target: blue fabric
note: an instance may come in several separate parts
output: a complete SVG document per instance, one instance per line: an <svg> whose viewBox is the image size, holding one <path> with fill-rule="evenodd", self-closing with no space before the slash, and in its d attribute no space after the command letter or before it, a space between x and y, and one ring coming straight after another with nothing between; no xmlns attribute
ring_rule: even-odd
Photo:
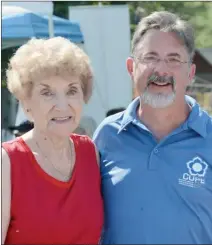
<svg viewBox="0 0 212 245"><path fill-rule="evenodd" d="M7 16L2 17L2 38L5 39L30 38L32 37L43 38L49 38L48 18L47 16L43 16L32 13L23 13ZM84 41L83 36L81 32L79 24L77 23L54 16L53 18L54 26L54 36L61 36L71 40L73 42L77 43L81 43Z"/></svg>
<svg viewBox="0 0 212 245"><path fill-rule="evenodd" d="M94 141L101 155L101 163L102 189L105 207L105 223L102 240L102 244L212 244L212 118L200 108L196 101L186 95L186 100L192 107L189 117L181 126L159 142L157 142L152 134L137 118L136 109L139 105L139 98L134 100L125 111L109 117L103 121L94 134Z"/></svg>

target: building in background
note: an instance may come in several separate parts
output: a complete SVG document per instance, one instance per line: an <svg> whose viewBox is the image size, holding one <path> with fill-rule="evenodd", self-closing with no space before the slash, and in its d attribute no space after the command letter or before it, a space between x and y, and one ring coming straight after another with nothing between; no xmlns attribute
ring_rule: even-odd
<svg viewBox="0 0 212 245"><path fill-rule="evenodd" d="M196 65L196 75L192 85L188 87L187 94L188 94L195 98L201 106L211 114L212 114L212 48L202 48L196 50L194 58L194 62Z"/></svg>
<svg viewBox="0 0 212 245"><path fill-rule="evenodd" d="M123 107L125 108L131 102L133 93L131 78L128 74L126 67L126 60L130 53L130 44L131 40L130 31L130 18L128 5L119 5L103 6L105 5L95 6L73 6L69 7L69 19L79 22L84 36L84 50L88 55L90 57L94 72L94 89L93 94L88 104L84 106L83 116L88 117L94 121L96 125L99 125L105 117L107 112L115 108Z"/></svg>

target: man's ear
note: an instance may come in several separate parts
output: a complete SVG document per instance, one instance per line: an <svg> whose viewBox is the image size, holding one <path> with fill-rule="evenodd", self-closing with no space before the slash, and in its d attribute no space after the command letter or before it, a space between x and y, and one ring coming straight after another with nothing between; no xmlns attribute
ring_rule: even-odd
<svg viewBox="0 0 212 245"><path fill-rule="evenodd" d="M189 75L189 85L190 85L195 77L196 71L196 65L195 64L191 64L190 71L188 77Z"/></svg>
<svg viewBox="0 0 212 245"><path fill-rule="evenodd" d="M133 75L133 70L134 62L132 57L128 57L126 61L127 70L128 72L132 79Z"/></svg>

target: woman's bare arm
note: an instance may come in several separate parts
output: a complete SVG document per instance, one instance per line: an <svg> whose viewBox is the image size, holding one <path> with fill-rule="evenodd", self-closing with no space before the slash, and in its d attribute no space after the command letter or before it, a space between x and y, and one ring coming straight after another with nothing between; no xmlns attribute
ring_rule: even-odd
<svg viewBox="0 0 212 245"><path fill-rule="evenodd" d="M11 199L11 178L10 173L11 171L10 160L8 155L4 149L2 149L2 239L1 244L4 244L7 233L8 228L10 221L10 217Z"/></svg>

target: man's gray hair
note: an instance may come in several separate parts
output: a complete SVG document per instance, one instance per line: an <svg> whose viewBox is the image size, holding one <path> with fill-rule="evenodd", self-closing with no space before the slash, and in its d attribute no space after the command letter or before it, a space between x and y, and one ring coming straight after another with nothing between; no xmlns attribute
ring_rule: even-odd
<svg viewBox="0 0 212 245"><path fill-rule="evenodd" d="M187 22L181 19L176 15L172 13L165 11L161 11L159 12L154 12L148 16L143 18L139 23L133 36L132 43L132 53L133 55L137 46L137 45L148 30L153 29L155 29L167 32L172 32L176 34L178 38L182 41L186 48L190 57L191 62L192 61L195 51L194 32L192 26Z"/></svg>

